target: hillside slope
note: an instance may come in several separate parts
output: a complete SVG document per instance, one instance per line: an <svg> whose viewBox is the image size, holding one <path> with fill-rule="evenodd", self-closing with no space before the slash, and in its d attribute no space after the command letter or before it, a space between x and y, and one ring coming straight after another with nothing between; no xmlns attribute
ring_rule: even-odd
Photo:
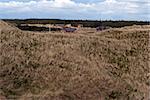
<svg viewBox="0 0 150 100"><path fill-rule="evenodd" d="M0 46L1 47L0 54L0 70L0 97L4 99L21 99L53 100L120 100L148 100L149 84L150 75L148 63L149 59L149 38L150 26L140 26L126 27L118 29L112 29L101 32L97 32L92 34L93 35L79 34L57 33L41 34L30 32L24 32L20 30L12 28L7 23L0 21L0 31L1 29L0 38L1 41Z"/></svg>

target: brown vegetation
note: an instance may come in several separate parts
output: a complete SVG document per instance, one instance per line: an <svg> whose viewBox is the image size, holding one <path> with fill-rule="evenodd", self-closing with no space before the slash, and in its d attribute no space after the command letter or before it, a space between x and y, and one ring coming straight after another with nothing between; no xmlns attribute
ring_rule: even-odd
<svg viewBox="0 0 150 100"><path fill-rule="evenodd" d="M18 29L12 27L6 23L0 20L0 41L1 39L0 48L1 46L0 53L0 98L7 99L22 99L26 100L30 99L45 100L148 100L149 90L150 82L149 84L150 75L148 63L149 59L149 38L150 26L138 26L126 27L118 29L112 29L101 32L90 33L86 34L86 32L82 33L73 34L65 33L49 33L41 34L33 32L25 32Z"/></svg>

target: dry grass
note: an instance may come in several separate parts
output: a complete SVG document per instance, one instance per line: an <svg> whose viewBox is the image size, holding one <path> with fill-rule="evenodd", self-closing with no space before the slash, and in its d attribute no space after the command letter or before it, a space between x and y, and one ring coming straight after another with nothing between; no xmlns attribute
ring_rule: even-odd
<svg viewBox="0 0 150 100"><path fill-rule="evenodd" d="M22 99L26 100L30 99L45 100L49 99L50 100L148 100L149 90L150 83L149 82L150 77L149 72L150 67L148 66L149 56L148 57L149 51L149 34L150 26L137 26L127 27L119 29L113 29L107 30L103 32L96 32L91 34L79 33L74 34L62 33L48 33L42 34L30 32L24 32L18 29L13 28L4 22L0 21L0 31L1 29L0 38L1 42L0 44L1 48L0 53L1 53L0 58L1 63L0 64L1 68L0 73L0 98L7 99Z"/></svg>

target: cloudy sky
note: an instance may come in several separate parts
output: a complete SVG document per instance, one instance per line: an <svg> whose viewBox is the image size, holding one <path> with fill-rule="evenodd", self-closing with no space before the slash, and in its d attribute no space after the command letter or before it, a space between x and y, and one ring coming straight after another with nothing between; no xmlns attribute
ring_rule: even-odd
<svg viewBox="0 0 150 100"><path fill-rule="evenodd" d="M150 21L150 1L148 0L0 0L0 19L9 18L18 18L22 19L29 18L45 18L64 19L82 19L101 20L99 19L106 20L145 20Z"/></svg>

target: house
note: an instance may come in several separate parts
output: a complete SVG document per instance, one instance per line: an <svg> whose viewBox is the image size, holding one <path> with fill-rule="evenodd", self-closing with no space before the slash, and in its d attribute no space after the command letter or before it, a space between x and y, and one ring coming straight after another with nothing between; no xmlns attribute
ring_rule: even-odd
<svg viewBox="0 0 150 100"><path fill-rule="evenodd" d="M66 32L75 32L77 29L76 28L66 27L62 29Z"/></svg>

